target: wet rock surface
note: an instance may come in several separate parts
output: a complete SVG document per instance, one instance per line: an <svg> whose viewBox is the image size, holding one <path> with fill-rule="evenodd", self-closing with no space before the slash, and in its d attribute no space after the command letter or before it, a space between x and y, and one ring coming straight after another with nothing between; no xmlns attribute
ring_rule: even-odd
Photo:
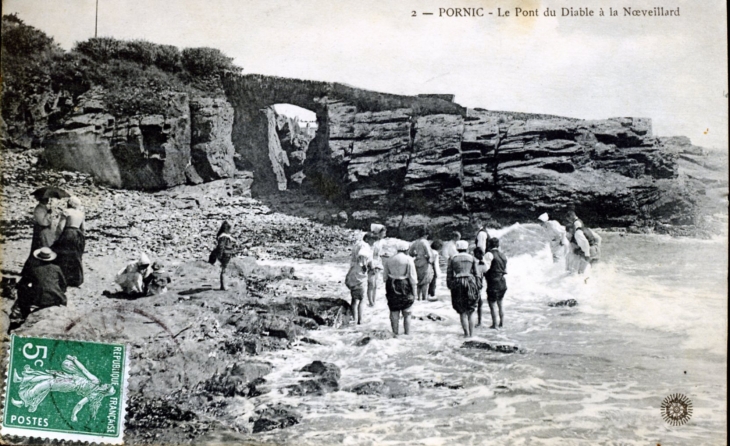
<svg viewBox="0 0 730 446"><path fill-rule="evenodd" d="M509 354L521 352L519 346L504 344L493 344L485 342L477 341L467 341L462 344L462 348L475 349L491 351L501 353Z"/></svg>
<svg viewBox="0 0 730 446"><path fill-rule="evenodd" d="M339 390L339 381L341 373L337 365L320 361L314 361L301 369L301 372L305 372L312 375L312 379L301 380L296 384L288 387L291 395L321 395Z"/></svg>
<svg viewBox="0 0 730 446"><path fill-rule="evenodd" d="M358 384L346 390L359 395L379 395L391 398L401 398L414 394L414 389L412 384L405 381L395 379L385 378L384 379L375 381L370 381Z"/></svg>
<svg viewBox="0 0 730 446"><path fill-rule="evenodd" d="M549 301L548 306L553 307L573 307L578 305L578 302L574 299L566 299L568 300L563 300L554 302L550 302Z"/></svg>
<svg viewBox="0 0 730 446"><path fill-rule="evenodd" d="M253 433L257 433L289 427L299 423L302 419L302 415L292 407L284 404L279 404L257 411L255 415L251 417L250 421L253 422Z"/></svg>

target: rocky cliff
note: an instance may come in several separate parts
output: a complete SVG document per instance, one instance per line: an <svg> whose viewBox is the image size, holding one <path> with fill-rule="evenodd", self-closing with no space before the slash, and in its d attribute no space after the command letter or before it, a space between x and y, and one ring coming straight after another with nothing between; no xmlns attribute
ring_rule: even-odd
<svg viewBox="0 0 730 446"><path fill-rule="evenodd" d="M484 219L491 224L509 224L519 221L531 221L546 211L562 216L567 206L574 206L589 224L607 226L653 225L657 223L692 224L696 185L679 176L677 168L678 150L671 140L660 140L653 136L650 119L622 118L595 121L494 112L471 108L464 114L419 114L409 107L378 112L360 111L356 105L334 100L327 103L329 147L321 156L317 169L347 173L336 180L344 191L354 225L364 227L372 221L386 221L391 228L407 231L415 225L427 224L437 229L467 228Z"/></svg>
<svg viewBox="0 0 730 446"><path fill-rule="evenodd" d="M103 184L119 188L147 190L159 190L188 182L197 183L231 177L236 172L233 160L234 150L230 137L233 119L233 107L223 98L191 97L187 93L168 91L159 93L157 99L165 103L165 114L141 114L120 118L109 113L105 89L93 88L77 98L73 111L60 122L60 128L45 136L43 160L48 167L64 170L73 170L90 174Z"/></svg>

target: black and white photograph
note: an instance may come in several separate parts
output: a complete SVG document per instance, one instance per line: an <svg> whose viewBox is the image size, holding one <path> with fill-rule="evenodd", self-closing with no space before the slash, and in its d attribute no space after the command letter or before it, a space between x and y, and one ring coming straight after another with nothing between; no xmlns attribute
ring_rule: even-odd
<svg viewBox="0 0 730 446"><path fill-rule="evenodd" d="M658 445L727 445L728 257L728 77L727 4L721 1L507 0L2 0L0 159L0 444L255 445ZM94 351L114 352L95 361Z"/></svg>

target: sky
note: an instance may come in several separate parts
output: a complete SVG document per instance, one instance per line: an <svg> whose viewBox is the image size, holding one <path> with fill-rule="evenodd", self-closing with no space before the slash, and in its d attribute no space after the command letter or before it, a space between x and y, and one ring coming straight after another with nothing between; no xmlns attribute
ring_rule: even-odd
<svg viewBox="0 0 730 446"><path fill-rule="evenodd" d="M686 135L697 145L728 150L727 8L724 1L584 0L579 3L555 0L183 0L99 0L98 35L126 39L143 39L182 48L204 46L219 48L247 73L339 82L362 88L396 94L455 93L455 102L468 107L552 114L588 119L628 116L652 118L656 136ZM50 35L65 49L94 35L95 0L3 0L3 14L17 12L20 18ZM628 5L634 9L679 8L679 17L625 17L623 9ZM439 17L440 8L482 8L484 17ZM561 17L561 7L593 9L595 17ZM538 11L538 17L514 17L516 8ZM556 10L556 17L545 17L545 8ZM498 9L510 12L510 17L497 17ZM618 17L609 17L609 8L620 11ZM607 16L598 17L601 7Z"/></svg>

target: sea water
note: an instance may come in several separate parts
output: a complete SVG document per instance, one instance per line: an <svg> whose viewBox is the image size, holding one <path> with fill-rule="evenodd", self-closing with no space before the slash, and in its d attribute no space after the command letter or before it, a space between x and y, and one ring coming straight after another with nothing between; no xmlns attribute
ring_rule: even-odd
<svg viewBox="0 0 730 446"><path fill-rule="evenodd" d="M723 444L726 436L727 252L727 237L703 240L663 236L604 233L602 262L583 276L566 276L561 264L554 265L546 243L534 244L536 227L517 225L490 233L502 237L508 259L508 290L504 299L505 328L493 331L487 304L484 309L484 324L476 330L475 341L518 346L519 352L509 354L465 348L463 333L444 283L440 283L436 302L415 302L411 335L372 340L364 346L353 345L373 331L390 332L389 314L381 284L376 307L364 307L364 325L317 330L308 335L324 345L302 345L287 351L267 353L260 358L274 364L274 371L266 378L273 391L247 402L245 417L258 405L282 403L294 406L304 415L301 424L269 433L243 435L239 440L277 444L319 445L466 444L554 445L573 444ZM286 387L305 377L298 369L315 360L335 363L341 370L340 391L320 396L289 396ZM298 275L342 289L341 298L350 299L342 280L348 268L344 257L341 261L300 261L295 266ZM693 404L692 418L685 425L673 426L663 421L660 408L663 398L676 393L685 394ZM358 395L346 389L368 381L386 381L398 389L397 395ZM577 307L552 307L547 304L575 298Z"/></svg>

